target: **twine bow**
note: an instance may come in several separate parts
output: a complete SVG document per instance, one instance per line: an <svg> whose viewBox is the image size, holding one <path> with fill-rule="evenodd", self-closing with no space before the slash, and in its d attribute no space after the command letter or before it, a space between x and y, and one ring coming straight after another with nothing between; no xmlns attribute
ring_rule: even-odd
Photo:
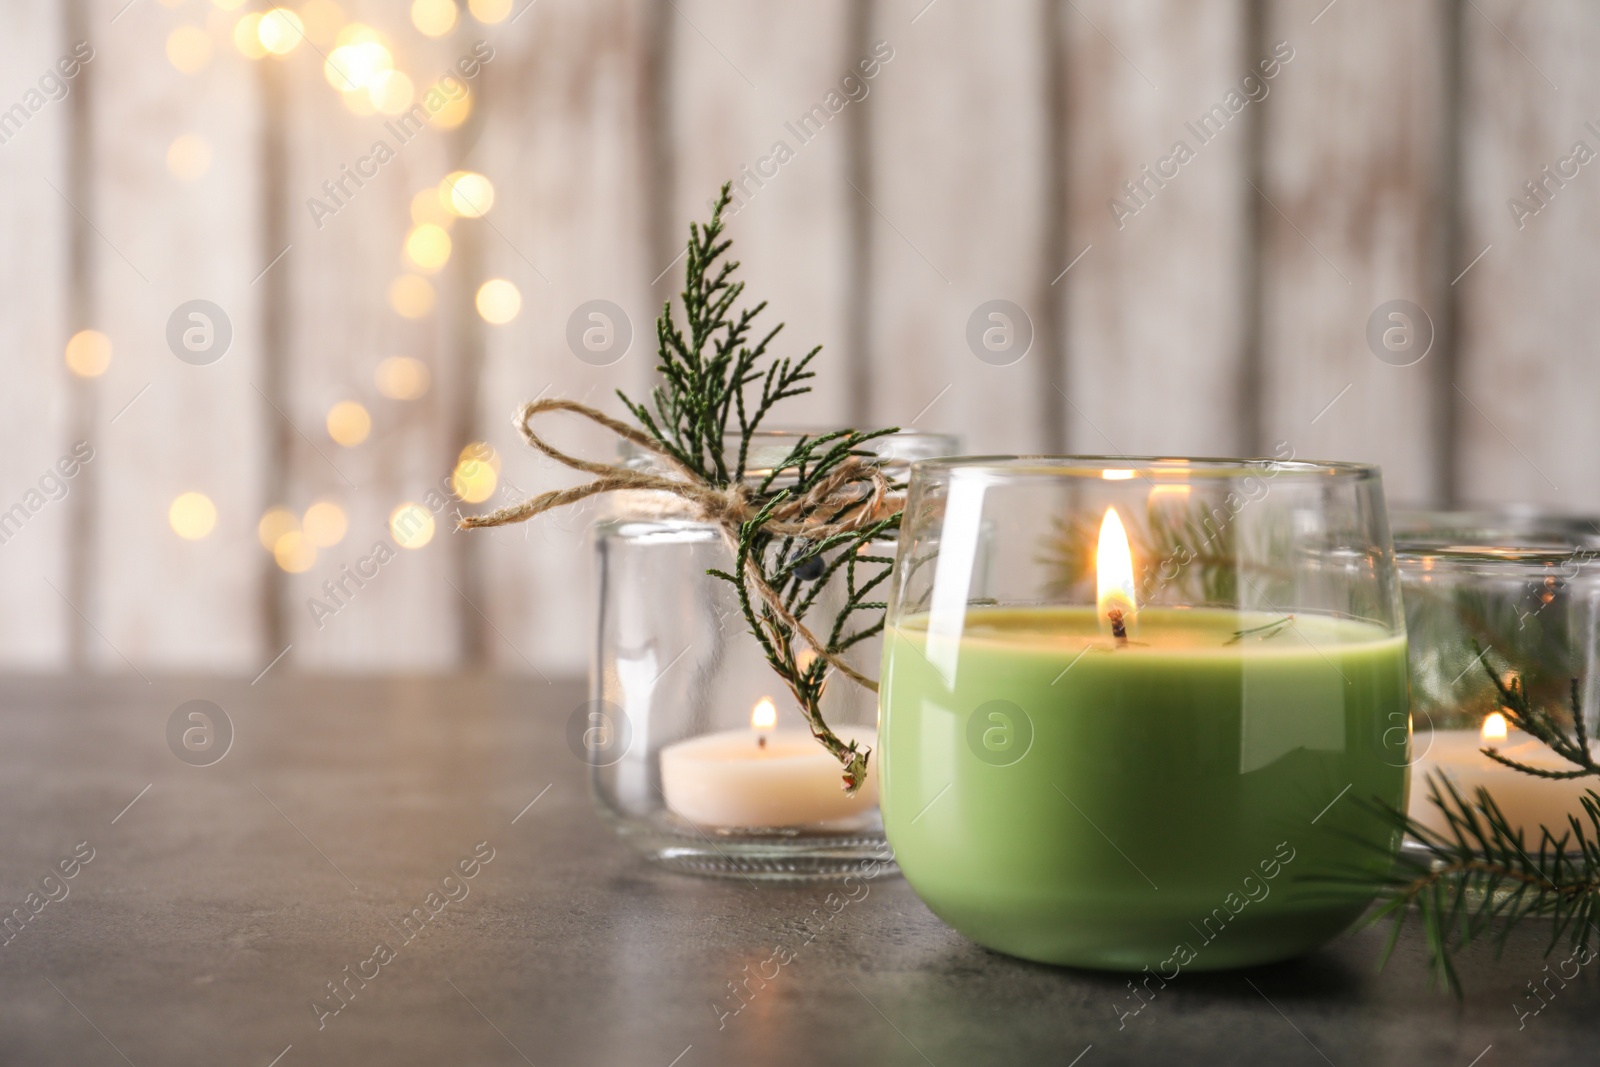
<svg viewBox="0 0 1600 1067"><path fill-rule="evenodd" d="M569 468L596 476L579 486L542 493L520 503L503 507L484 515L463 517L457 525L464 529L500 526L525 521L545 512L598 495L622 491L664 492L683 501L694 519L716 525L736 555L742 525L758 517L761 509L752 503L747 487L740 482L726 487L711 484L644 433L583 403L557 398L524 402L513 417L513 424L531 447ZM771 534L815 540L857 531L898 510L899 500L878 463L850 455L805 494L780 501L763 522L762 529ZM671 473L659 473L581 459L555 448L532 430L531 421L537 414L564 410L586 418L659 459ZM874 693L879 685L836 656L787 607L753 560L745 561L745 577L776 621L801 636L821 659ZM819 514L836 516L830 521L810 518Z"/></svg>

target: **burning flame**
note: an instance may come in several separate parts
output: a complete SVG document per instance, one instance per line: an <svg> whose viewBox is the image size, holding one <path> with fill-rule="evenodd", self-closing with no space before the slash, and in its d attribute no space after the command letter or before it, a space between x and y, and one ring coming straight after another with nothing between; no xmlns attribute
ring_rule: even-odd
<svg viewBox="0 0 1600 1067"><path fill-rule="evenodd" d="M1507 719L1499 712L1495 712L1488 715L1484 720L1480 731L1481 739L1485 742L1503 741L1507 738L1508 732Z"/></svg>
<svg viewBox="0 0 1600 1067"><path fill-rule="evenodd" d="M1109 616L1112 611L1120 611L1123 618L1131 620L1137 609L1133 591L1133 567L1128 537L1115 507L1107 509L1099 534L1096 562L1097 570L1097 614L1103 626L1110 628Z"/></svg>
<svg viewBox="0 0 1600 1067"><path fill-rule="evenodd" d="M754 705L751 715L751 726L754 731L770 731L774 729L776 722L776 709L773 701L768 697L763 697Z"/></svg>

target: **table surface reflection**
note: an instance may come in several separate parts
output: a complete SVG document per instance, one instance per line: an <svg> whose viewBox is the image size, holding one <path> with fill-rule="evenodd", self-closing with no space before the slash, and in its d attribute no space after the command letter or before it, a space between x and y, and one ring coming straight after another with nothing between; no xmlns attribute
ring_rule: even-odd
<svg viewBox="0 0 1600 1067"><path fill-rule="evenodd" d="M905 1064L1074 1063L1452 1064L1586 1063L1594 1057L1596 978L1587 967L1532 1017L1525 983L1548 978L1542 940L1531 933L1515 938L1497 964L1487 948L1465 957L1466 1001L1428 991L1418 932L1407 932L1387 972L1374 972L1383 935L1357 932L1304 961L1245 972L1182 975L1135 1013L1126 977L1036 966L982 950L942 926L898 878L880 878L835 911L826 885L774 886L676 875L645 864L614 838L590 805L584 766L566 746L566 720L583 699L582 686L492 678L311 680L269 676L261 681L9 678L0 683L1 901L28 916L0 951L0 1064L510 1065ZM209 700L225 710L235 733L226 756L207 766L190 766L169 747L169 719L187 700ZM70 880L45 880L85 842L94 855ZM793 957L781 967L765 963L780 945ZM755 971L740 1002L728 990Z"/></svg>

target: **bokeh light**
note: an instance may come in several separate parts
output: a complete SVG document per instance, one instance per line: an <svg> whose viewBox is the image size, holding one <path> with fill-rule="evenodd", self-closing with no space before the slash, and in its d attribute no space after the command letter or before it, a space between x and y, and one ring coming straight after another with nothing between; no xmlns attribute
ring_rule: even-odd
<svg viewBox="0 0 1600 1067"><path fill-rule="evenodd" d="M168 518L172 530L185 540L198 540L204 538L214 529L217 518L216 507L209 497L199 492L185 492L174 499L169 507Z"/></svg>
<svg viewBox="0 0 1600 1067"><path fill-rule="evenodd" d="M268 54L260 41L259 28L262 16L260 12L248 12L234 26L233 38L236 47L246 58L259 59Z"/></svg>
<svg viewBox="0 0 1600 1067"><path fill-rule="evenodd" d="M297 13L287 8L274 8L262 15L257 30L263 49L277 56L286 56L294 50L305 37L303 22Z"/></svg>
<svg viewBox="0 0 1600 1067"><path fill-rule="evenodd" d="M334 404L327 414L326 425L330 437L337 443L345 447L355 447L366 440L371 431L371 418L365 407L358 402L346 400Z"/></svg>
<svg viewBox="0 0 1600 1067"><path fill-rule="evenodd" d="M457 22L458 10L454 0L413 0L410 11L412 23L423 34L430 37L441 37L450 32Z"/></svg>
<svg viewBox="0 0 1600 1067"><path fill-rule="evenodd" d="M199 135L183 134L174 139L169 146L166 156L166 164L170 173L181 181L190 182L197 181L207 173L212 160L212 153L208 141Z"/></svg>
<svg viewBox="0 0 1600 1067"><path fill-rule="evenodd" d="M302 531L294 530L283 535L274 545L273 552L275 560L280 568L289 573L302 573L308 570L314 565L317 555L317 550L306 538Z"/></svg>
<svg viewBox="0 0 1600 1067"><path fill-rule="evenodd" d="M298 532L300 527L299 520L295 513L287 508L275 507L267 511L258 522L257 532L259 541L265 549L272 552L283 537L292 532Z"/></svg>
<svg viewBox="0 0 1600 1067"><path fill-rule="evenodd" d="M408 259L419 268L431 272L440 269L449 259L452 246L451 238L444 228L432 223L424 223L413 228L406 239L405 250Z"/></svg>
<svg viewBox="0 0 1600 1067"><path fill-rule="evenodd" d="M421 190L413 197L410 207L411 218L414 224L432 223L449 228L454 222L456 217L444 208L437 188L431 186Z"/></svg>
<svg viewBox="0 0 1600 1067"><path fill-rule="evenodd" d="M475 302L479 314L489 323L498 325L512 321L520 311L522 300L519 289L507 279L496 278L485 282L477 292Z"/></svg>
<svg viewBox="0 0 1600 1067"><path fill-rule="evenodd" d="M104 333L90 328L76 333L67 341L64 353L65 363L74 375L84 378L98 377L108 368L112 353L111 341Z"/></svg>
<svg viewBox="0 0 1600 1067"><path fill-rule="evenodd" d="M484 175L469 171L456 171L448 175L441 181L438 192L439 201L445 210L454 215L467 218L478 218L489 211L494 201L494 186Z"/></svg>
<svg viewBox="0 0 1600 1067"><path fill-rule="evenodd" d="M409 273L394 279L388 292L391 305L396 312L403 317L413 319L424 317L433 309L435 302L435 293L432 285L424 278Z"/></svg>
<svg viewBox="0 0 1600 1067"><path fill-rule="evenodd" d="M430 373L426 364L412 357L394 356L381 360L375 371L375 383L378 390L385 397L398 400L412 400L424 396L430 385Z"/></svg>
<svg viewBox="0 0 1600 1067"><path fill-rule="evenodd" d="M331 0L308 0L300 7L299 12L307 40L321 48L325 48L333 44L339 29L345 24L345 16L339 5Z"/></svg>
<svg viewBox="0 0 1600 1067"><path fill-rule="evenodd" d="M452 129L461 125L470 115L472 98L470 92L463 92L453 99L440 87L434 86L428 90L438 92L443 102L439 109L432 113L431 126L443 129Z"/></svg>
<svg viewBox="0 0 1600 1067"><path fill-rule="evenodd" d="M510 14L513 4L513 0L469 0L469 10L476 19L486 24L494 24L503 20Z"/></svg>
<svg viewBox="0 0 1600 1067"><path fill-rule="evenodd" d="M369 89L385 74L393 69L393 58L387 47L378 39L361 36L335 48L328 56L324 66L325 77L334 88L344 92ZM338 34L342 40L352 28L347 27Z"/></svg>
<svg viewBox="0 0 1600 1067"><path fill-rule="evenodd" d="M452 490L457 497L468 503L480 503L491 498L498 483L499 459L493 448L485 442L475 442L463 448L452 476Z"/></svg>
<svg viewBox="0 0 1600 1067"><path fill-rule="evenodd" d="M414 88L412 80L401 71L389 70L376 75L368 90L368 95L375 110L390 115L397 115L407 110L412 105L414 98Z"/></svg>
<svg viewBox="0 0 1600 1067"><path fill-rule="evenodd" d="M375 27L358 22L352 22L341 27L336 35L335 44L340 47L356 44L371 43L384 44L384 37Z"/></svg>
<svg viewBox="0 0 1600 1067"><path fill-rule="evenodd" d="M413 502L407 502L394 509L389 520L390 533L400 547L411 549L422 548L431 541L435 531L435 520L426 507Z"/></svg>
<svg viewBox="0 0 1600 1067"><path fill-rule="evenodd" d="M173 66L182 73L194 74L204 69L210 62L212 51L212 41L204 30L195 26L180 26L173 30L166 40L166 55Z"/></svg>
<svg viewBox="0 0 1600 1067"><path fill-rule="evenodd" d="M348 528L348 520L342 508L332 501L318 501L308 508L302 520L302 528L305 539L314 547L325 548L337 545L344 537Z"/></svg>
<svg viewBox="0 0 1600 1067"><path fill-rule="evenodd" d="M359 88L342 93L342 99L346 107L354 114L361 117L371 116L377 113L377 109L373 101L371 91Z"/></svg>

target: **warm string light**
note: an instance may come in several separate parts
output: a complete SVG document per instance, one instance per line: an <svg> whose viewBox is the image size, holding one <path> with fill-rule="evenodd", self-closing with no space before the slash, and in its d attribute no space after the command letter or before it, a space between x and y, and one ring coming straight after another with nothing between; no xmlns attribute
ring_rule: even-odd
<svg viewBox="0 0 1600 1067"><path fill-rule="evenodd" d="M392 537L401 548L419 549L425 546L432 540L435 530L435 521L430 511L422 504L407 502L394 509L389 518L389 529Z"/></svg>
<svg viewBox="0 0 1600 1067"><path fill-rule="evenodd" d="M395 53L379 30L361 22L344 22L344 13L333 0L308 0L297 10L285 6L241 14L232 31L236 48L248 58L286 57L297 50L301 41L311 41L324 55L323 74L349 110L359 116L404 114L419 96L440 89L432 84L419 90L412 78L395 66ZM469 170L448 173L435 190L420 190L410 205L413 224L403 243L404 261L423 274L440 271L450 259L453 244L446 229L455 218L481 218L494 203L494 187L486 176ZM497 325L512 321L521 312L521 293L508 279L488 279L476 289L475 306L483 320ZM406 273L391 283L388 296L392 309L403 318L419 319L431 314L437 299L427 278ZM412 0L409 9L411 24L426 37L447 36L458 24L462 12L458 0ZM210 61L211 43L204 31L192 26L175 29L168 42L168 56L178 69L194 74ZM169 169L182 180L195 181L209 167L209 147L175 144L169 155ZM457 127L471 114L471 91L442 93L443 106L431 112L430 125L443 130ZM469 0L468 11L479 22L490 26L506 19L513 8L511 0ZM242 0L216 0L216 8L230 12L242 6Z"/></svg>
<svg viewBox="0 0 1600 1067"><path fill-rule="evenodd" d="M112 346L108 336L98 330L86 329L75 333L68 341L64 350L64 359L69 369L75 376L83 378L95 378L103 374L109 366L112 354Z"/></svg>
<svg viewBox="0 0 1600 1067"><path fill-rule="evenodd" d="M458 19L458 10L454 0L413 0L410 10L411 21L418 31L429 37L435 38L445 36L455 27Z"/></svg>
<svg viewBox="0 0 1600 1067"><path fill-rule="evenodd" d="M268 54L260 39L259 29L263 14L256 12L251 12L242 16L234 28L233 35L234 44L241 54L250 59L261 59Z"/></svg>
<svg viewBox="0 0 1600 1067"><path fill-rule="evenodd" d="M317 557L317 550L304 536L303 532L297 529L285 534L277 540L272 549L275 561L281 569L288 573L297 574L307 572L314 564Z"/></svg>
<svg viewBox="0 0 1600 1067"><path fill-rule="evenodd" d="M479 218L487 214L494 202L494 188L489 179L479 173L468 171L455 171L445 177L440 183L438 189L438 199L444 210L452 216L467 218Z"/></svg>
<svg viewBox="0 0 1600 1067"><path fill-rule="evenodd" d="M1507 721L1503 714L1497 711L1490 714L1484 719L1480 732L1481 740L1486 743L1490 743L1507 740L1508 732L1508 726Z"/></svg>
<svg viewBox="0 0 1600 1067"><path fill-rule="evenodd" d="M305 37L304 25L296 12L286 8L273 8L262 15L257 25L257 34L263 48L274 56L283 57L294 51Z"/></svg>
<svg viewBox="0 0 1600 1067"><path fill-rule="evenodd" d="M497 486L500 467L500 460L494 449L485 442L475 442L462 449L451 478L452 492L465 503L482 503L492 496Z"/></svg>
<svg viewBox="0 0 1600 1067"><path fill-rule="evenodd" d="M302 41L310 42L322 58L323 76L348 109L359 116L403 114L428 92L443 93L444 106L430 112L430 126L447 130L461 125L471 113L472 94L417 83L396 65L395 51L374 26L348 20L335 0L306 0L296 8L276 7L239 14L230 34L237 52L250 59L286 58L297 52ZM429 316L437 304L437 292L428 277L448 265L454 246L449 230L457 219L481 219L496 201L493 183L483 174L459 169L416 193L410 203L411 224L401 245L407 271L392 279L386 296L394 313L412 321ZM270 509L261 519L257 535L284 570L300 574L314 563L318 548L336 544L347 532L345 513L333 502L317 502L301 518L285 508ZM477 442L463 450L451 475L452 490L466 503L489 500L498 486L499 460L492 448ZM414 400L426 394L431 384L427 365L411 357L391 356L377 364L373 381L380 395L393 400ZM499 326L520 315L523 294L509 278L488 278L474 289L474 307L484 321ZM344 447L358 447L372 434L372 416L361 402L343 399L327 410L326 426L329 437ZM172 66L191 75L205 68L212 59L212 37L196 26L179 26L168 36L167 53ZM181 181L198 181L210 169L212 149L203 137L186 133L170 143L167 156L168 171ZM442 38L455 29L463 15L459 0L410 0L411 25L425 37ZM390 513L389 529L401 547L420 548L433 538L435 523L427 508L407 501ZM69 342L66 362L75 374L91 377L103 372L110 359L110 344L97 334ZM489 26L504 21L513 11L513 0L467 0L466 10L479 22ZM243 0L212 0L217 12L236 12Z"/></svg>
<svg viewBox="0 0 1600 1067"><path fill-rule="evenodd" d="M306 540L316 548L333 547L342 541L348 529L348 521L342 508L336 503L324 500L312 504L304 514L301 525Z"/></svg>
<svg viewBox="0 0 1600 1067"><path fill-rule="evenodd" d="M372 107L378 112L389 115L399 115L411 107L415 96L414 82L404 73L396 70L389 70L377 76L367 90L367 94Z"/></svg>
<svg viewBox="0 0 1600 1067"><path fill-rule="evenodd" d="M169 507L168 518L172 530L181 538L193 541L202 539L211 533L217 522L217 509L209 497L202 492L184 492L174 499Z"/></svg>
<svg viewBox="0 0 1600 1067"><path fill-rule="evenodd" d="M506 279L498 278L487 281L479 289L474 301L481 318L492 324L499 325L512 321L520 311L522 300L520 292L514 284Z"/></svg>
<svg viewBox="0 0 1600 1067"><path fill-rule="evenodd" d="M442 226L429 222L415 226L406 237L405 252L410 262L421 270L432 272L439 270L448 262L452 248L451 237Z"/></svg>
<svg viewBox="0 0 1600 1067"><path fill-rule="evenodd" d="M407 274L398 277L391 283L388 296L392 307L402 318L415 319L424 317L433 309L436 297L433 286L427 279L417 275Z"/></svg>
<svg viewBox="0 0 1600 1067"><path fill-rule="evenodd" d="M327 414L326 425L329 436L337 443L345 447L355 447L366 440L371 431L371 418L366 408L358 402L346 400L334 404Z"/></svg>
<svg viewBox="0 0 1600 1067"><path fill-rule="evenodd" d="M286 507L273 507L263 514L257 525L257 537L263 548L272 553L278 566L288 573L304 573L315 564L319 548L330 548L340 543L348 531L348 518L340 505L330 500L319 500L308 507L302 517Z"/></svg>

